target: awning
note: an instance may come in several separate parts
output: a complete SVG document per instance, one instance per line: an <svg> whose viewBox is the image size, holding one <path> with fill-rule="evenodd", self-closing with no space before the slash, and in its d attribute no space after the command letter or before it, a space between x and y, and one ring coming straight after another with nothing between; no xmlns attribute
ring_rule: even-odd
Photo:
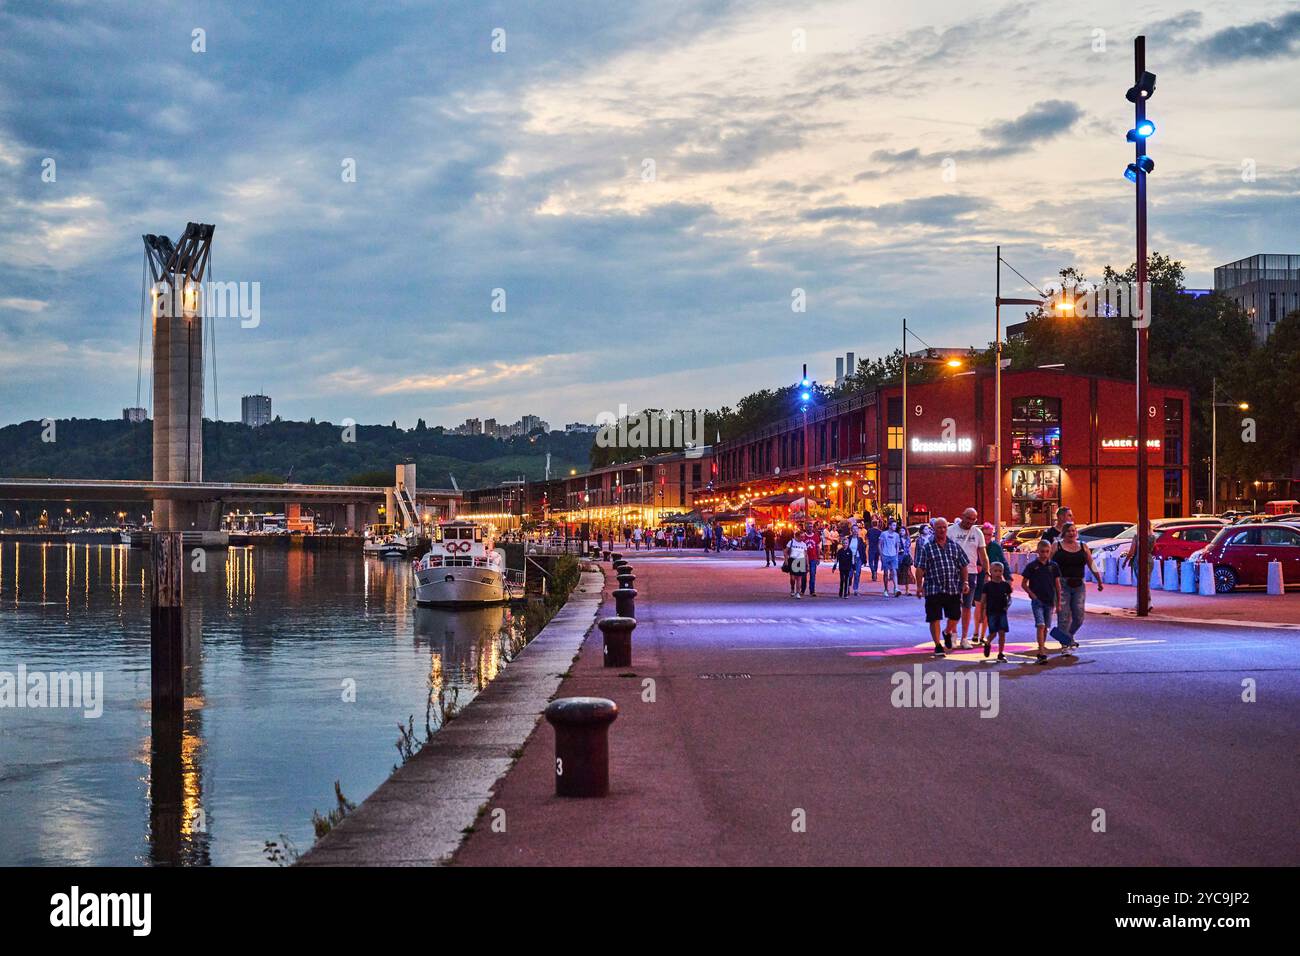
<svg viewBox="0 0 1300 956"><path fill-rule="evenodd" d="M804 497L804 493L780 493L755 499L750 502L750 506L756 506L760 507L777 505L786 506L800 500Z"/></svg>

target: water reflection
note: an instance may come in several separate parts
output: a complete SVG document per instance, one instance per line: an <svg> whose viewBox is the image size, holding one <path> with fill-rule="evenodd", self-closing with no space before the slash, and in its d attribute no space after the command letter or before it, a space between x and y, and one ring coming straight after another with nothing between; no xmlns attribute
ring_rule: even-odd
<svg viewBox="0 0 1300 956"><path fill-rule="evenodd" d="M312 843L311 813L331 807L335 779L349 799L359 802L391 772L398 723L425 711L430 730L438 726L441 705L465 706L524 645L524 613L504 607L451 611L414 606L407 562L382 563L360 555L303 549L243 548L208 552L206 572L187 571L184 703L175 713L155 712L150 703L150 652L147 553L118 545L0 544L0 671L75 670L104 673L104 716L89 720L73 709L14 709L0 714L0 865L67 864L223 865L264 863L263 844L282 835L303 850ZM357 689L350 702L341 690L349 681Z"/></svg>

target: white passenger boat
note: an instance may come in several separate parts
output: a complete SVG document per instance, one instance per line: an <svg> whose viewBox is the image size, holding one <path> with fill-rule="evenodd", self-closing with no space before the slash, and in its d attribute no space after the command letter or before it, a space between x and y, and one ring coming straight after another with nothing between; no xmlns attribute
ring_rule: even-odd
<svg viewBox="0 0 1300 956"><path fill-rule="evenodd" d="M423 605L446 606L467 606L502 603L511 597L504 552L495 549L486 529L471 521L457 520L436 527L429 552L414 563L413 578L416 602Z"/></svg>
<svg viewBox="0 0 1300 956"><path fill-rule="evenodd" d="M401 558L407 555L410 544L407 536L386 525L374 525L367 527L363 544L363 554L385 558Z"/></svg>

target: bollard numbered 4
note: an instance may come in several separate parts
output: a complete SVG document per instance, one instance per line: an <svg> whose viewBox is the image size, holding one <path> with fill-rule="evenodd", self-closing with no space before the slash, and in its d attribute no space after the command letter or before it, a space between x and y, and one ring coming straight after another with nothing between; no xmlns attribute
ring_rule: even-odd
<svg viewBox="0 0 1300 956"><path fill-rule="evenodd" d="M620 617L635 618L635 600L637 593L636 588L619 588L612 591L615 602L616 614Z"/></svg>
<svg viewBox="0 0 1300 956"><path fill-rule="evenodd" d="M620 616L602 618L597 624L602 632L604 667L629 667L632 662L631 648L632 642L632 633L636 626L636 618Z"/></svg>
<svg viewBox="0 0 1300 956"><path fill-rule="evenodd" d="M555 700L546 708L545 717L555 730L555 776L557 797L606 797L609 788L608 727L618 717L618 707L613 700L591 697L574 697Z"/></svg>

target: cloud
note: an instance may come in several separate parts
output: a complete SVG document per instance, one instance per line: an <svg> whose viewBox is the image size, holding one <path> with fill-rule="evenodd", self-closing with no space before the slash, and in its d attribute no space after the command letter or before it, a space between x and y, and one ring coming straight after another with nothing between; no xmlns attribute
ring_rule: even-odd
<svg viewBox="0 0 1300 956"><path fill-rule="evenodd" d="M12 309L17 311L33 313L42 311L48 307L48 302L41 300L18 297L1 297L0 302L0 309Z"/></svg>
<svg viewBox="0 0 1300 956"><path fill-rule="evenodd" d="M933 167L947 160L962 161L989 161L1020 154L1067 133L1086 114L1077 103L1061 100L1049 100L1036 103L1015 119L991 123L980 129L983 144L944 151L923 152L919 147L874 150L870 155L871 161L882 164L882 168L859 172L854 177L855 182L872 181L902 171L919 167Z"/></svg>
<svg viewBox="0 0 1300 956"><path fill-rule="evenodd" d="M526 376L534 375L540 370L541 361L518 363L495 362L489 367L472 367L458 372L440 371L416 375L409 375L393 380L372 374L361 377L374 386L378 394L393 394L407 392L435 393L445 391L459 391L481 389Z"/></svg>
<svg viewBox="0 0 1300 956"><path fill-rule="evenodd" d="M814 222L833 220L870 222L879 225L896 226L947 227L988 207L988 202L977 198L958 195L942 195L913 199L870 207L847 205L821 207L805 211L801 216L805 221Z"/></svg>
<svg viewBox="0 0 1300 956"><path fill-rule="evenodd" d="M1243 25L1224 28L1199 41L1194 48L1194 55L1211 64L1229 63L1243 61L1272 59L1300 53L1300 11L1294 11L1270 20L1262 20Z"/></svg>
<svg viewBox="0 0 1300 956"><path fill-rule="evenodd" d="M1049 100L1036 103L1020 116L1013 120L994 123L984 128L984 135L999 145L1010 148L1019 148L1052 139L1065 133L1083 116L1083 112L1076 103L1060 100Z"/></svg>
<svg viewBox="0 0 1300 956"><path fill-rule="evenodd" d="M856 0L667 0L627 7L588 0L484 8L471 0L443 0L434 19L418 3L389 4L377 19L340 0L321 0L305 12L274 4L208 7L198 16L178 0L161 0L146 13L129 1L1 6L0 119L0 357L42 355L0 375L0 406L7 417L110 414L134 401L143 232L177 234L187 220L215 222L214 278L261 282L261 325L251 330L226 321L216 327L223 414L265 383L285 417L414 422L532 413L567 422L619 405L726 404L779 378L790 361L792 287L807 290L807 358L893 347L897 309L907 306L938 342L983 338L989 244L1000 241L1026 275L1045 276L1071 261L1090 269L1131 255L1131 195L1123 178L1123 51L1095 55L1088 47L1094 21L1116 30L1134 16L1130 0L1101 0L1096 19L1065 21L1051 4L984 1L879 8ZM1159 37L1179 37L1179 57L1160 39L1161 82L1196 106L1163 120L1151 225L1162 250L1189 250L1191 272L1286 242L1300 202L1277 182L1300 149L1287 91L1298 86L1291 63L1275 57L1266 88L1226 88L1186 56L1202 29L1184 0L1147 0L1142 20L1165 18ZM1258 160L1259 182L1245 188L1236 169L1244 147ZM509 32L508 53L491 54L488 30L499 23ZM208 53L189 51L193 17L207 30ZM58 158L58 182L40 181L43 156ZM791 27L807 27L807 51L791 51ZM508 312L491 311L492 289L507 290ZM341 181L342 159L356 159L357 182Z"/></svg>

